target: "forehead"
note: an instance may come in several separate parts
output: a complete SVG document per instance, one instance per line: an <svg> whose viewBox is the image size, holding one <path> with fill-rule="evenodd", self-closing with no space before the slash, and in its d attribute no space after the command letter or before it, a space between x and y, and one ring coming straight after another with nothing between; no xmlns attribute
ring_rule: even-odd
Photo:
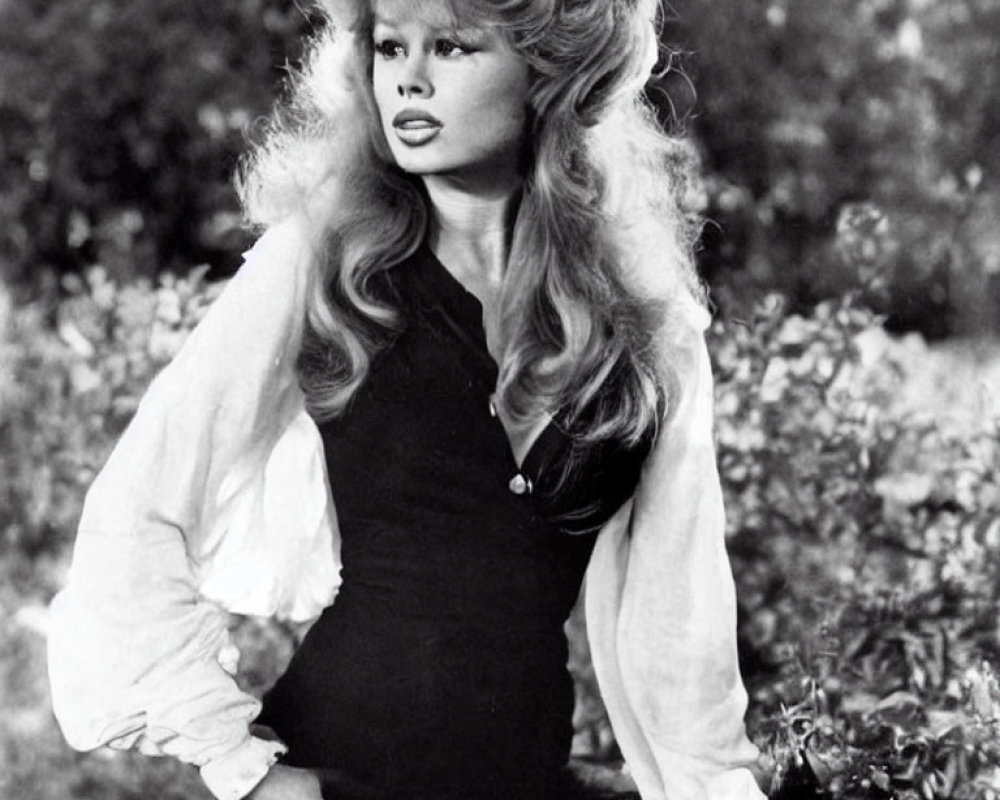
<svg viewBox="0 0 1000 800"><path fill-rule="evenodd" d="M416 22L437 28L450 28L483 25L488 22L482 13L478 13L472 9L470 3L452 0L372 0L374 22L386 24L403 24Z"/></svg>

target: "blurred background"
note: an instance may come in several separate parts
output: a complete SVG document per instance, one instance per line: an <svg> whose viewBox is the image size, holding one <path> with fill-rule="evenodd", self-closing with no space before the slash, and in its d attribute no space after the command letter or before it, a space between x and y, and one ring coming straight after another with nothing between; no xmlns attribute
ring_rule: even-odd
<svg viewBox="0 0 1000 800"><path fill-rule="evenodd" d="M693 191L707 221L699 259L718 311L711 335L717 371L720 461L730 512L730 548L740 592L741 656L751 693L750 724L773 796L977 798L1000 797L1000 697L993 668L1000 663L1000 426L1000 2L986 0L673 0L663 33L670 68L649 90L665 122L691 136L701 156L704 182ZM249 245L230 184L235 163L301 52L301 37L317 20L293 0L0 0L0 709L0 798L206 798L192 770L130 755L70 753L51 720L45 673L46 605L64 580L82 495L154 374L176 350ZM577 753L592 760L615 760L617 752L590 675L580 620L571 624L579 688ZM296 632L263 620L232 620L245 652L242 680L254 692L268 684L295 642Z"/></svg>

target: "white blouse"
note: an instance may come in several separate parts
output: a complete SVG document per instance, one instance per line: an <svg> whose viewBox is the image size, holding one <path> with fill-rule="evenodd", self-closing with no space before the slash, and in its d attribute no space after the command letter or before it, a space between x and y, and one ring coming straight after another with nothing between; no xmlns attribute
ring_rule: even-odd
<svg viewBox="0 0 1000 800"><path fill-rule="evenodd" d="M156 378L133 420L87 495L67 587L54 599L48 658L54 709L69 744L83 751L105 745L173 756L198 766L208 787L221 800L235 800L250 792L285 748L248 731L261 705L238 688L232 677L237 658L226 629L226 612L310 620L334 600L339 582L339 534L318 431L305 410L294 370L314 249L304 220L295 217L267 231L173 362ZM681 371L681 395L646 464L635 496L614 515L599 535L585 578L586 619L594 667L615 734L644 800L757 800L763 797L747 767L758 754L744 733L746 694L737 668L735 590L725 547L722 500L712 437L712 380L700 319L686 326L689 358Z"/></svg>

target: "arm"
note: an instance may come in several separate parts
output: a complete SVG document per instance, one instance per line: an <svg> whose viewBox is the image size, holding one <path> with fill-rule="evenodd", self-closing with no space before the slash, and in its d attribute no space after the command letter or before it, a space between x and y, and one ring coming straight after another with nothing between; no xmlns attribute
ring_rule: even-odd
<svg viewBox="0 0 1000 800"><path fill-rule="evenodd" d="M301 400L293 373L310 261L307 238L297 223L284 223L265 235L173 362L158 377L86 498L67 586L54 600L48 662L55 713L71 746L84 751L105 745L173 756L198 766L212 793L225 800L244 797L262 778L285 746L251 736L247 725L259 712L259 702L239 690L223 663L235 670L222 607L205 595L243 613L316 614L330 598L336 577L328 507L321 467L317 467L315 433L301 425ZM295 518L274 519L275 501L292 499L295 483L279 475L289 463L304 468L292 476L301 484ZM233 580L233 563L257 566L252 587ZM290 573L307 560L313 568L297 576Z"/></svg>
<svg viewBox="0 0 1000 800"><path fill-rule="evenodd" d="M699 331L690 330L690 345L680 371L680 396L645 467L633 503L621 509L600 535L587 576L587 621L595 669L615 733L645 800L753 800L763 797L747 767L755 761L757 750L746 738L743 721L747 701L737 663L735 591L724 542L724 516L712 436L712 381L707 351Z"/></svg>

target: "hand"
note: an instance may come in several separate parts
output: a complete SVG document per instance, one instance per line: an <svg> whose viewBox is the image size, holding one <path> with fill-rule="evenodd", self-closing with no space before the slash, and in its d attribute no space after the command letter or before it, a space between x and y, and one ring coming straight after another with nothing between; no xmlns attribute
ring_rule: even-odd
<svg viewBox="0 0 1000 800"><path fill-rule="evenodd" d="M261 782L246 796L245 800L322 800L320 782L317 776L310 770L291 767L275 763L270 769Z"/></svg>

